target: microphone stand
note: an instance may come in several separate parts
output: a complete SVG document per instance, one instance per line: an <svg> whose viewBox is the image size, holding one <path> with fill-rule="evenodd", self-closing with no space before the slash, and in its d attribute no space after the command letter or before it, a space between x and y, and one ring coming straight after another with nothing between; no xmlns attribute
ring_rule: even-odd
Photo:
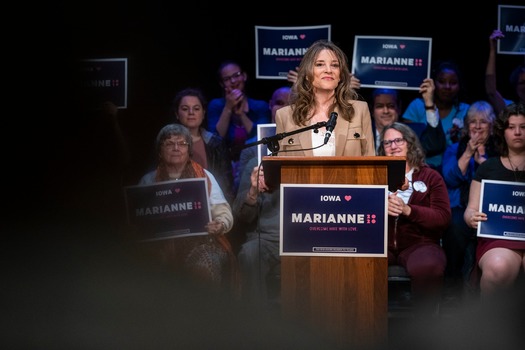
<svg viewBox="0 0 525 350"><path fill-rule="evenodd" d="M317 133L319 128L327 126L327 121L323 121L291 132L285 132L268 137L265 137L260 140L244 145L243 149L246 148L261 144L265 144L271 152L271 156L276 156L279 150L280 146L278 141L286 137L309 130L313 129Z"/></svg>

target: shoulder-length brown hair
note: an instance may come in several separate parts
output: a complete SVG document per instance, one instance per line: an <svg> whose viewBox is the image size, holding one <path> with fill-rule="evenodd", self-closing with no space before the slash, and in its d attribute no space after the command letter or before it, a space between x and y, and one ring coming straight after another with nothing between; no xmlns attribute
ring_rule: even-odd
<svg viewBox="0 0 525 350"><path fill-rule="evenodd" d="M378 155L382 156L386 155L383 142L384 140L384 136L387 130L392 129L396 130L401 133L403 138L407 144L407 154L406 158L408 163L410 167L415 169L415 171L419 170L425 163L425 153L423 148L417 135L410 126L400 122L395 122L390 125L386 126L382 131L380 135L380 145L378 151Z"/></svg>
<svg viewBox="0 0 525 350"><path fill-rule="evenodd" d="M350 122L354 114L354 109L351 101L358 99L359 95L351 86L351 74L349 70L347 56L339 47L332 42L327 40L318 40L310 46L303 57L299 66L297 79L292 88L292 92L290 96L290 103L293 109L292 116L296 125L306 125L306 122L312 117L310 115L315 103L313 86L312 83L314 66L317 58L322 50L329 50L334 53L340 65L340 80L335 90L335 100L334 105L330 108L329 113L333 112L337 106L340 113L339 116Z"/></svg>

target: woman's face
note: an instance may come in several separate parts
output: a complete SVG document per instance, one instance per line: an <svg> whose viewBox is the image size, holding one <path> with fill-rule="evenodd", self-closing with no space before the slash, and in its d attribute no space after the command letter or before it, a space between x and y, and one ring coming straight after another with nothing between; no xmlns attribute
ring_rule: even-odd
<svg viewBox="0 0 525 350"><path fill-rule="evenodd" d="M460 87L458 74L454 70L448 69L444 69L439 73L437 75L435 81L435 93L439 100L443 102L450 103L454 103L459 93Z"/></svg>
<svg viewBox="0 0 525 350"><path fill-rule="evenodd" d="M160 153L160 157L162 162L167 165L181 165L185 164L189 159L189 145L185 139L182 135L174 135L165 140L162 144Z"/></svg>
<svg viewBox="0 0 525 350"><path fill-rule="evenodd" d="M384 136L383 145L385 152L385 156L407 156L408 146L401 132L391 128L385 132Z"/></svg>
<svg viewBox="0 0 525 350"><path fill-rule="evenodd" d="M341 72L340 63L335 54L335 53L327 49L321 50L314 63L313 74L313 80L312 84L315 90L335 90L340 80L340 74Z"/></svg>
<svg viewBox="0 0 525 350"><path fill-rule="evenodd" d="M505 129L504 134L505 139L507 144L509 148L517 152L522 152L525 148L525 115L515 115L508 118L509 126Z"/></svg>
<svg viewBox="0 0 525 350"><path fill-rule="evenodd" d="M483 142L484 143L487 141L492 129L492 125L486 116L477 114L469 118L468 123L468 127L469 135L471 139L475 139Z"/></svg>
<svg viewBox="0 0 525 350"><path fill-rule="evenodd" d="M195 96L186 96L181 99L179 106L177 110L177 115L181 123L189 129L195 129L200 127L204 119L205 111L199 99Z"/></svg>
<svg viewBox="0 0 525 350"><path fill-rule="evenodd" d="M234 64L228 64L222 68L221 73L222 86L227 94L236 89L242 91L245 89L246 75L238 65Z"/></svg>

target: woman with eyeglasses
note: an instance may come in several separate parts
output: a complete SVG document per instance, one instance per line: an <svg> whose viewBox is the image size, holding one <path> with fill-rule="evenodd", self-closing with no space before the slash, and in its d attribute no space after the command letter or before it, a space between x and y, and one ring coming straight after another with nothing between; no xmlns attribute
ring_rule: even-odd
<svg viewBox="0 0 525 350"><path fill-rule="evenodd" d="M246 84L248 77L247 73L243 70L240 64L234 61L229 60L221 63L217 72L219 83L223 90L224 97L212 99L208 106L208 130L216 133L224 139L230 150L230 156L233 163L233 171L234 179L237 175L237 167L241 150L247 139L251 138L257 135L257 124L271 123L271 115L269 106L267 100L259 100L248 97L246 90Z"/></svg>
<svg viewBox="0 0 525 350"><path fill-rule="evenodd" d="M145 243L151 249L159 253L165 263L193 279L194 278L201 282L208 282L214 286L220 287L227 281L234 281L236 270L236 261L229 241L225 234L233 227L233 217L231 208L213 174L191 159L193 148L192 135L186 127L180 124L167 124L159 132L156 139L156 148L158 156L158 164L156 169L144 175L138 185L152 184L158 182L191 178L203 178L207 179L212 218L210 222L202 224L209 235L181 237ZM231 268L232 277L225 274L227 266Z"/></svg>
<svg viewBox="0 0 525 350"><path fill-rule="evenodd" d="M496 117L492 105L486 101L480 100L472 103L469 108L465 120L465 125L461 132L461 137L459 141L447 147L443 157L443 164L442 173L448 190L452 211L452 222L448 230L444 233L442 245L447 255L446 286L447 298L453 301L464 296L462 292L470 292L474 291L469 281L471 272L475 264L476 231L465 224L463 215L468 202L470 184L478 167L491 157L499 155L493 135L493 126Z"/></svg>
<svg viewBox="0 0 525 350"><path fill-rule="evenodd" d="M411 278L411 287L412 297L417 307L417 311L433 313L437 311L442 288L446 263L446 257L440 243L443 233L449 226L451 219L450 203L446 185L440 173L426 164L424 151L416 134L409 126L399 122L395 122L383 129L380 138L379 156L397 156L406 157L406 167L405 184L397 192L388 194L388 265L400 265L405 267Z"/></svg>

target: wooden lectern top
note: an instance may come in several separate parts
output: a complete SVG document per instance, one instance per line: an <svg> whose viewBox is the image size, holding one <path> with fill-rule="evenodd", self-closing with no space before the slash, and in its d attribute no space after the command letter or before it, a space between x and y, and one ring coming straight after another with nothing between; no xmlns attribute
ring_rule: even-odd
<svg viewBox="0 0 525 350"><path fill-rule="evenodd" d="M266 184L271 188L278 188L281 182L281 169L283 166L288 167L314 167L343 168L353 169L361 167L387 167L388 181L376 184L387 184L390 191L394 192L400 188L404 184L405 178L406 157L380 156L363 156L359 157L331 156L316 156L310 157L298 156L263 156L262 161ZM347 183L343 179L341 183Z"/></svg>

